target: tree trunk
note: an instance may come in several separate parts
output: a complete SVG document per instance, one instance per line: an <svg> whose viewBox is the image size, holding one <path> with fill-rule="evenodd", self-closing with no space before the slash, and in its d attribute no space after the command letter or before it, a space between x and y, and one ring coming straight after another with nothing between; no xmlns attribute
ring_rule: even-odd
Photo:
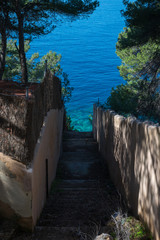
<svg viewBox="0 0 160 240"><path fill-rule="evenodd" d="M22 82L24 83L28 83L28 73L27 69L26 56L24 48L24 37L23 20L24 20L23 16L20 12L20 11L17 12L18 24L19 40L19 54L21 67L22 77Z"/></svg>
<svg viewBox="0 0 160 240"><path fill-rule="evenodd" d="M4 73L5 67L5 65L6 51L7 43L6 30L5 25L4 27L1 23L2 28L1 31L1 44L0 59L0 79L1 81Z"/></svg>

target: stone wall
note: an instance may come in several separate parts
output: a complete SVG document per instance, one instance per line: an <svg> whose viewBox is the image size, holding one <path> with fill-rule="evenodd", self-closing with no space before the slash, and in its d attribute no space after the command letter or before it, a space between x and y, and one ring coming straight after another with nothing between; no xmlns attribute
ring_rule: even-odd
<svg viewBox="0 0 160 240"><path fill-rule="evenodd" d="M0 94L0 152L1 152L8 155L17 160L26 162L26 161L28 157L28 151L26 143L27 129L26 121L28 115L31 115L31 110L29 114L29 110L33 105L32 101L26 101L25 98Z"/></svg>
<svg viewBox="0 0 160 240"><path fill-rule="evenodd" d="M30 161L32 160L36 143L39 137L39 134L45 117L47 113L50 109L62 109L61 92L61 84L58 78L54 76L48 71L43 81L37 88L33 93L33 97L28 99L24 97L9 95L2 93L0 95L0 152L1 152L27 165L30 165Z"/></svg>
<svg viewBox="0 0 160 240"><path fill-rule="evenodd" d="M7 218L16 220L20 225L26 228L32 229L32 188L31 190L32 185L31 178L32 180L31 172L27 170L26 166L23 164L14 160L10 157L1 153L0 154L0 216Z"/></svg>
<svg viewBox="0 0 160 240"><path fill-rule="evenodd" d="M58 78L53 76L48 72L43 82L38 87L34 93L32 98L26 99L20 96L13 96L5 94L0 94L0 121L0 147L0 215L5 217L14 219L24 228L32 230L36 224L46 200L51 184L55 177L57 165L61 153L63 122L64 110L61 98L61 84Z"/></svg>
<svg viewBox="0 0 160 240"><path fill-rule="evenodd" d="M55 109L49 111L42 127L40 136L36 145L34 153L34 157L32 167L31 169L32 173L32 214L33 226L35 226L36 222L39 217L47 197L47 190L49 190L54 179L56 174L57 164L61 154L62 135L63 127L63 122L64 110ZM45 185L48 181L48 186ZM47 165L45 164L47 159ZM47 169L48 175L46 172Z"/></svg>
<svg viewBox="0 0 160 240"><path fill-rule="evenodd" d="M135 216L139 216L148 226L152 232L155 240L160 240L160 127L141 122L133 118L125 118L116 114L112 111L106 111L94 105L93 124L93 130L94 138L98 141L99 149L109 169L110 175L114 183L121 193L126 199Z"/></svg>

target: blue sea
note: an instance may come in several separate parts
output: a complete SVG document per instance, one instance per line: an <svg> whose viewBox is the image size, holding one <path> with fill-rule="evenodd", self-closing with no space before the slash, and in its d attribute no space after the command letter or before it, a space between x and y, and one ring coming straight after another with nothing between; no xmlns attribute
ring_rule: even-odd
<svg viewBox="0 0 160 240"><path fill-rule="evenodd" d="M116 56L115 47L119 33L123 30L124 24L124 20L121 16L120 11L123 7L122 0L100 0L100 6L91 14L87 16L81 17L73 21L66 18L61 18L62 22L58 22L56 27L53 32L45 36L43 36L38 39L33 40L29 54L36 52L39 52L40 56L44 55L50 50L54 51L62 55L61 65L64 71L68 74L71 85L74 89L71 100L70 102L66 104L68 114L71 116L73 126L79 131L91 131L92 127L88 117L93 111L93 104L99 100L102 104L110 94L111 88L123 82L123 81L119 74L117 67L121 63L120 59Z"/></svg>

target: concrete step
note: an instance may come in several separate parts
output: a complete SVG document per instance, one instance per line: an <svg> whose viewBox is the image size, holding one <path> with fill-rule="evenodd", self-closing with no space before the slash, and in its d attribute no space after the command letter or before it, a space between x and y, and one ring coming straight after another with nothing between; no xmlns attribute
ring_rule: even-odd
<svg viewBox="0 0 160 240"><path fill-rule="evenodd" d="M94 142L96 141L92 138L69 138L67 139L63 139L63 142L78 142L85 143L90 142Z"/></svg>
<svg viewBox="0 0 160 240"><path fill-rule="evenodd" d="M75 141L74 140L68 141L64 141L63 144L63 151L66 152L86 152L90 151L95 152L98 150L98 144L96 142L92 141L80 140L79 139Z"/></svg>
<svg viewBox="0 0 160 240"><path fill-rule="evenodd" d="M94 199L95 201L95 196L96 194L98 200L99 196L99 193L97 189L88 189L88 190L83 188L83 190L68 190L68 192L64 191L62 192L58 191L58 193L55 193L55 195L46 206L45 210L48 211L48 210L52 212L52 210L58 212L60 211L60 206L68 206L68 210L70 206L73 210L73 208L77 208L77 205L73 206L73 202L75 204L82 204L82 201L87 200L87 202L84 202L83 203L84 205L88 202L93 202ZM53 203L54 200L54 205L52 209L50 209L50 208ZM90 198L89 201L88 201L88 197ZM58 209L56 209L57 207L58 205ZM67 209L66 210L67 212Z"/></svg>
<svg viewBox="0 0 160 240"><path fill-rule="evenodd" d="M84 162L93 162L100 161L99 155L97 154L93 154L92 152L92 154L88 151L73 152L67 151L69 152L64 152L63 155L62 159L60 160L64 162L65 161L69 162L70 161L78 162L78 161L86 163Z"/></svg>
<svg viewBox="0 0 160 240"><path fill-rule="evenodd" d="M33 234L25 233L21 233L16 235L14 239L13 237L12 240L70 240L95 239L97 235L107 232L107 228L105 227L101 227L98 225L91 223L90 226L81 226L81 225L77 227L56 227L38 226L36 227L34 232Z"/></svg>
<svg viewBox="0 0 160 240"><path fill-rule="evenodd" d="M56 240L74 240L91 239L95 239L95 238L101 231L105 231L101 229L99 229L99 227L93 224L89 227L84 226L72 227L53 227L49 228L43 227L38 227L37 230L37 234L35 234L35 237L37 237L37 239L44 240L51 240L49 239Z"/></svg>
<svg viewBox="0 0 160 240"><path fill-rule="evenodd" d="M94 167L97 163L97 166L99 162L94 160L95 161L88 159L90 160L82 160L77 161L69 159L68 161L67 159L64 161L62 160L59 165L59 167L61 170L61 179L78 179L95 179L97 178L97 174Z"/></svg>
<svg viewBox="0 0 160 240"><path fill-rule="evenodd" d="M74 159L78 161L81 160L85 160L83 161L90 159L95 160L100 159L100 156L98 152L93 153L88 151L75 152L71 152L67 151L68 152L64 152L62 156L62 157L65 162L66 158L68 161L69 159L74 160Z"/></svg>
<svg viewBox="0 0 160 240"><path fill-rule="evenodd" d="M1 219L0 222L0 240L10 240L17 228L16 224L13 222L9 220L7 220Z"/></svg>
<svg viewBox="0 0 160 240"><path fill-rule="evenodd" d="M39 226L37 227L36 227L34 232L33 234L22 232L17 233L12 239L13 240L75 240L75 238L71 235L73 235L73 231L76 231L76 228L72 230L72 228L53 227L49 226L50 227L44 226ZM1 240L3 240L2 238Z"/></svg>
<svg viewBox="0 0 160 240"><path fill-rule="evenodd" d="M69 131L65 131L63 135L64 140L65 139L76 138L74 139L79 138L93 138L93 133L91 132L83 132Z"/></svg>
<svg viewBox="0 0 160 240"><path fill-rule="evenodd" d="M73 179L71 180L61 180L58 186L59 189L62 190L67 191L65 190L70 191L68 190L75 191L82 191L86 190L97 189L97 184L98 184L96 180L89 180L81 179L79 180Z"/></svg>
<svg viewBox="0 0 160 240"><path fill-rule="evenodd" d="M90 151L94 152L98 150L98 145L93 139L87 140L89 139L79 139L73 140L75 139L71 139L69 140L63 141L63 151L66 152L70 151L71 152L85 152Z"/></svg>

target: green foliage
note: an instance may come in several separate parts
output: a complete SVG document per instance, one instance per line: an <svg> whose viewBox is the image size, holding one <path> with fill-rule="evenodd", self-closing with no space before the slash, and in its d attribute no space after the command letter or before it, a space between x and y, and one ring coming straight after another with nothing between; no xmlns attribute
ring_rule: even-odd
<svg viewBox="0 0 160 240"><path fill-rule="evenodd" d="M129 46L133 45L132 46L146 43L147 42L151 39L155 41L159 42L160 38L160 1L158 0L137 0L133 1L129 0L123 0L124 6L125 4L125 8L122 12L122 14L125 18L127 27L131 27L131 31L129 35L128 34L129 43L133 43ZM125 43L127 44L127 40Z"/></svg>
<svg viewBox="0 0 160 240"><path fill-rule="evenodd" d="M59 55L54 52L50 51L40 59L39 58L39 53L35 53L28 59L27 60L28 72L29 76L29 80L33 82L38 81L42 81L44 75L45 67L45 60L47 60L47 66L50 71L54 74L60 75L62 74L62 70L60 65L61 55ZM20 80L21 78L21 72L19 56L16 45L17 45L17 41L15 40L9 40L7 46L6 67L3 79ZM30 41L28 40L29 41L25 41L25 52L27 53L30 48Z"/></svg>
<svg viewBox="0 0 160 240"><path fill-rule="evenodd" d="M138 85L136 82L136 84L132 83L123 85L123 84L119 85L115 88L112 88L111 94L110 95L107 100L105 107L112 109L121 114L125 116L129 116L130 114L142 119L146 119L147 118L155 122L160 122L159 105L160 107L160 95L158 92L154 92L156 91L151 92L151 86L149 82L143 81L141 80Z"/></svg>
<svg viewBox="0 0 160 240"><path fill-rule="evenodd" d="M129 218L128 216L126 220L130 228L130 239L137 240L139 239L152 240L153 238L150 232L147 227L133 217L130 216Z"/></svg>
<svg viewBox="0 0 160 240"><path fill-rule="evenodd" d="M147 76L150 80L152 78L159 73L160 69L160 65L158 61L157 63L155 57L156 56L160 55L160 45L152 41L148 41L145 45L139 46L123 48L121 41L122 37L127 39L127 35L130 30L131 29L124 29L124 32L120 33L116 47L116 51L117 55L121 58L122 62L122 65L118 67L120 74L123 78L129 82L136 81L140 79L145 79L143 78ZM152 67L153 63L156 67Z"/></svg>
<svg viewBox="0 0 160 240"><path fill-rule="evenodd" d="M93 118L93 114L89 114L88 119L92 125Z"/></svg>
<svg viewBox="0 0 160 240"><path fill-rule="evenodd" d="M6 61L6 65L3 77L3 79L16 80L20 80L22 76L21 75L21 69L19 57L19 54L17 50L17 40L14 40L12 39L8 41L7 46ZM30 41L25 41L25 49L26 53L30 48L30 44L29 46Z"/></svg>
<svg viewBox="0 0 160 240"><path fill-rule="evenodd" d="M146 226L147 225L143 224L140 220L138 220L132 216L127 216L127 214L122 213L122 211L120 209L119 211L114 213L115 214L111 216L111 219L107 224L108 233L112 236L114 240L152 240L153 238L150 232Z"/></svg>
<svg viewBox="0 0 160 240"><path fill-rule="evenodd" d="M62 89L62 93L64 101L65 102L69 101L71 97L73 89L70 85L70 82L66 73L64 73L60 65L61 55L56 53L56 52L49 51L48 53L41 58L39 58L39 53L35 53L28 59L27 60L28 73L29 79L30 82L34 82L39 81L40 83L43 79L46 66L46 59L47 61L47 69L48 69L53 73L51 74L55 74L61 79ZM6 66L3 78L5 79L16 80L21 80L21 70L19 57L17 49L17 41L12 39L8 41L7 47ZM28 40L29 41L25 41L25 53L26 51L27 53L30 48L30 41Z"/></svg>
<svg viewBox="0 0 160 240"><path fill-rule="evenodd" d="M62 92L64 103L70 101L72 94L72 90L73 92L74 88L70 86L70 82L68 78L68 74L67 74L63 72L62 75L61 81L62 85Z"/></svg>
<svg viewBox="0 0 160 240"><path fill-rule="evenodd" d="M55 7L56 5L56 10L57 8L60 13L65 13L71 15L77 15L82 13L91 12L95 10L95 8L99 6L99 1L95 0L96 1L88 0L69 0L67 1L57 1Z"/></svg>
<svg viewBox="0 0 160 240"><path fill-rule="evenodd" d="M111 216L114 224L115 225L114 229L116 234L116 240L130 240L130 231L129 224L127 222L127 213L123 214L121 210L117 211L119 212L115 212L115 214Z"/></svg>
<svg viewBox="0 0 160 240"><path fill-rule="evenodd" d="M59 54L54 53L56 52L49 51L48 53L41 58L39 60L39 53L34 53L31 57L31 58L27 60L28 69L29 79L32 81L42 81L44 74L46 66L46 59L47 61L47 69L48 69L53 73L51 74L56 74L60 76L62 74L62 70L60 65L61 55Z"/></svg>
<svg viewBox="0 0 160 240"><path fill-rule="evenodd" d="M72 121L70 116L67 114L65 114L65 130L70 131L75 131L73 124L72 126Z"/></svg>
<svg viewBox="0 0 160 240"><path fill-rule="evenodd" d="M26 54L24 48L24 43L25 39L31 39L35 36L38 36L46 34L52 31L55 27L55 23L57 23L57 15L64 14L71 17L80 15L81 13L92 12L99 4L97 0L69 0L65 1L61 0L43 0L39 1L35 0L20 0L16 1L12 0L6 1L7 0L2 0L0 6L1 4L0 13L0 33L2 41L1 47L0 62L0 77L1 79L4 73L5 64L6 46L7 38L12 36L12 38L18 38L19 44L18 50L19 54L21 69L21 81L27 84L28 80L28 70L26 60ZM30 63L32 67L32 59ZM33 57L35 60L36 56Z"/></svg>
<svg viewBox="0 0 160 240"><path fill-rule="evenodd" d="M109 108L113 109L117 112L121 114L130 114L137 115L138 96L136 89L131 85L127 84L125 84L127 85L120 84L122 85L118 85L115 89L113 88L112 87L111 95L108 97L106 105L108 109Z"/></svg>
<svg viewBox="0 0 160 240"><path fill-rule="evenodd" d="M117 55L121 58L122 64L118 67L120 74L127 82L127 84L118 86L114 89L112 89L111 95L107 101L107 106L111 108L120 113L129 114L133 114L136 116L146 116L151 119L151 118L160 121L160 115L159 111L160 101L159 85L160 79L160 46L155 42L151 40L142 45L131 46L124 47L124 39L129 42L130 38L128 37L131 32L131 28L125 28L123 32L119 34L118 42L116 46L116 51Z"/></svg>

